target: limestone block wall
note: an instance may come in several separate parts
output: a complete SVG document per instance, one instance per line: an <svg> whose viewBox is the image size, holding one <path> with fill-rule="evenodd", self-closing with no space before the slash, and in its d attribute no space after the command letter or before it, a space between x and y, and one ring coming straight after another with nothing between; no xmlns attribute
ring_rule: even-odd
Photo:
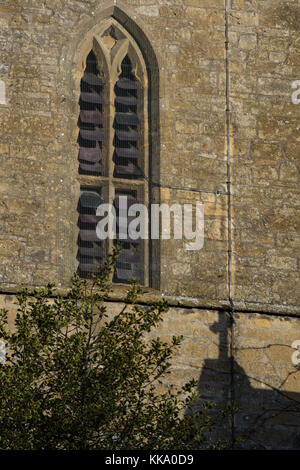
<svg viewBox="0 0 300 470"><path fill-rule="evenodd" d="M6 105L1 105L1 165L3 178L0 190L3 196L1 206L3 224L1 238L5 242L9 238L10 246L4 247L1 268L1 283L8 289L16 288L20 285L43 284L47 278L63 286L68 284L71 273L76 270L77 202L79 198L77 128L79 87L78 80L85 57L79 57L82 44L91 31L109 15L114 15L118 21L128 24L142 49L146 41L136 33L140 27L151 45L158 61L159 83L159 96L151 96L152 101L159 101L159 112L153 119L159 135L159 146L155 146L153 158L159 159L159 171L155 167L153 179L163 185L188 189L183 191L162 190L158 196L160 202L206 202L206 233L207 243L201 252L187 253L181 242L162 243L156 275L161 279L161 290L170 294L195 295L212 299L226 299L227 235L226 231L227 199L222 193L216 196L215 191L226 192L225 129L225 115L224 8L222 2L204 3L200 8L192 2L173 4L169 2L86 2L70 1L50 3L36 0L23 2L4 2L0 3L2 40L4 44L1 61L5 65ZM203 281L199 291L199 275ZM135 22L132 26L128 18ZM185 278L182 285L182 272Z"/></svg>
<svg viewBox="0 0 300 470"><path fill-rule="evenodd" d="M234 291L235 299L257 302L291 305L299 305L300 288L299 281L299 226L300 220L299 199L299 106L293 103L291 97L293 90L292 85L299 75L299 2L282 1L278 2L260 1L262 2L236 2L230 18L231 45L230 56L232 159L234 230Z"/></svg>
<svg viewBox="0 0 300 470"><path fill-rule="evenodd" d="M77 214L76 210L79 192L77 155L78 77L82 66L78 57L81 43L89 32L110 14L136 32L137 40L147 38L157 59L159 72L159 95L151 98L160 102L156 122L160 141L154 152L160 163L154 179L162 185L176 188L161 188L159 202L203 202L205 207L205 244L201 251L187 253L181 241L162 242L157 270L161 290L170 295L184 295L212 300L227 300L228 214L228 157L231 171L233 266L233 294L236 301L299 306L299 131L298 127L299 107L291 102L292 84L298 77L299 49L298 2L283 1L229 1L227 18L224 1L180 0L175 2L162 1L57 1L1 1L1 42L0 77L5 88L0 105L1 133L1 211L0 256L1 284L11 289L20 285L43 284L47 278L65 286L76 267ZM229 51L226 63L225 38L226 25L228 30ZM226 83L230 91L226 97Z"/></svg>
<svg viewBox="0 0 300 470"><path fill-rule="evenodd" d="M173 306L161 331L161 335L184 334L185 340L175 365L173 380L180 384L191 376L198 378L202 395L219 401L235 400L241 408L234 420L234 433L247 435L245 447L299 448L299 368L291 362L293 340L300 340L300 282L299 271L300 235L299 158L300 144L299 124L300 104L292 103L293 83L300 79L300 0L30 0L0 0L0 304L8 306L13 316L13 295L23 286L39 286L53 280L62 290L69 285L71 275L77 268L77 205L79 196L77 126L78 114L79 82L85 57L81 57L82 46L107 16L113 16L134 38L146 57L156 57L149 65L158 77L157 93L151 96L153 131L153 157L157 163L152 179L162 187L153 189L154 201L170 203L204 203L205 236L202 250L187 252L183 240L162 240L155 265L159 288L150 294L153 298L163 293ZM121 300L123 291L116 287L114 295Z"/></svg>
<svg viewBox="0 0 300 470"><path fill-rule="evenodd" d="M299 368L292 363L292 356L295 352L291 344L300 338L300 329L299 318L283 316L239 312L235 313L233 325L227 312L220 310L212 310L189 307L170 307L159 330L154 330L150 336L159 336L164 341L171 341L174 335L182 334L184 339L172 361L172 373L166 376L165 383L180 387L193 377L197 382L201 400L213 402L212 417L214 421L213 435L229 443L234 439L238 440L237 448L252 449L300 449L299 415L300 411L300 391ZM10 324L12 328L17 308L14 295L0 295L0 308L7 308L10 313ZM120 302L107 303L107 312L112 315L120 311L124 305ZM223 420L218 411L225 410L227 406L235 404L236 412Z"/></svg>

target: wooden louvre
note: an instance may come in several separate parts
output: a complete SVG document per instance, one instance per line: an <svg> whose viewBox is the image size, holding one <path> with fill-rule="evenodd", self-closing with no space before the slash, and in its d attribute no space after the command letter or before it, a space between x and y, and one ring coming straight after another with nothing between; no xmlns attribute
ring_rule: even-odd
<svg viewBox="0 0 300 470"><path fill-rule="evenodd" d="M130 281L134 278L140 281L141 277L141 266L140 251L141 239L131 239L128 234L128 226L134 217L128 216L128 209L134 204L138 203L136 196L135 191L128 192L117 191L116 196L114 200L114 204L116 211L117 218L116 222L119 229L124 227L124 218L127 217L127 238L120 238L119 230L117 230L117 241L121 244L122 248L115 267L114 282L126 282ZM127 196L127 213L121 213L120 211L120 196Z"/></svg>
<svg viewBox="0 0 300 470"><path fill-rule="evenodd" d="M103 262L104 252L103 242L97 237L96 228L97 224L101 219L101 217L96 215L97 208L103 201L103 200L98 192L93 190L85 190L81 192L78 207L79 216L78 223L79 227L78 246L78 253L77 258L79 262L78 270L81 277L85 277L92 273L97 272L98 266Z"/></svg>
<svg viewBox="0 0 300 470"><path fill-rule="evenodd" d="M102 160L102 142L104 141L102 105L104 101L102 96L103 84L101 79L98 75L96 58L92 50L87 58L86 68L81 81L81 90L79 102L80 110L78 125L80 129L78 140L80 148L78 157L79 161L79 172L85 174L98 175L102 175L103 171Z"/></svg>
<svg viewBox="0 0 300 470"><path fill-rule="evenodd" d="M80 109L78 120L79 132L78 140L79 146L79 173L85 175L92 175L81 177L82 189L78 205L78 225L79 229L77 258L79 263L78 272L81 277L88 277L91 273L96 273L98 268L103 262L108 251L119 242L122 248L114 269L113 281L119 283L129 283L133 278L143 282L145 270L143 264L145 258L143 241L130 238L127 227L134 218L128 216L128 209L134 204L139 202L137 195L143 193L135 188L142 187L143 173L140 168L144 157L140 142L142 140L141 125L138 113L140 107L139 98L141 94L139 90L140 85L133 73L131 63L127 55L121 64L122 72L114 87L114 106L105 108L108 115L103 114L103 83L99 75L95 56L92 51L88 56L85 71L82 77L79 103ZM96 232L97 225L103 217L96 215L98 206L104 202L113 202L116 213L116 225L117 229L114 240L100 241ZM110 135L110 130L104 131L104 123L113 123L113 148L108 141L103 148L104 139ZM127 209L125 214L120 203L120 196L127 196ZM106 196L104 201L99 190L97 180L102 187ZM107 160L103 166L103 151ZM109 115L113 108L113 116ZM96 179L92 176L101 176ZM118 184L122 178L122 184ZM92 181L91 185L88 180Z"/></svg>
<svg viewBox="0 0 300 470"><path fill-rule="evenodd" d="M137 159L141 156L138 150L138 143L141 139L139 126L140 122L137 112L138 100L138 83L132 72L132 65L127 55L123 61L121 66L122 72L120 77L115 86L115 116L114 121L115 135L114 144L115 148L114 157L114 176L125 178L140 178L142 174L139 168Z"/></svg>

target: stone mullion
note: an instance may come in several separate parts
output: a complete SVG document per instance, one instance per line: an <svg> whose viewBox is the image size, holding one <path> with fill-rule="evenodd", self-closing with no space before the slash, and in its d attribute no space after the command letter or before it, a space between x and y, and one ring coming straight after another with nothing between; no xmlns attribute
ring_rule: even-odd
<svg viewBox="0 0 300 470"><path fill-rule="evenodd" d="M108 140L107 163L107 172L108 180L107 197L106 201L111 204L113 204L115 193L115 189L113 181L113 174L114 170L113 159L114 147L113 143L114 137L114 129L113 127L115 111L114 110L114 88L115 82L114 78L110 72L109 85L108 108ZM112 252L113 246L113 240L108 238L108 252Z"/></svg>
<svg viewBox="0 0 300 470"><path fill-rule="evenodd" d="M140 87L138 91L138 104L137 113L140 119L140 125L141 129L140 131L142 139L141 152L143 156L142 164L144 173L148 178L149 174L149 131L148 108L148 87L146 71L144 71ZM149 238L151 231L150 223L148 223L148 239L143 241L142 250L143 248L143 257L142 261L144 269L144 284L148 286L150 282L149 263ZM150 221L149 206L149 182L143 177L143 202L148 209L148 221Z"/></svg>

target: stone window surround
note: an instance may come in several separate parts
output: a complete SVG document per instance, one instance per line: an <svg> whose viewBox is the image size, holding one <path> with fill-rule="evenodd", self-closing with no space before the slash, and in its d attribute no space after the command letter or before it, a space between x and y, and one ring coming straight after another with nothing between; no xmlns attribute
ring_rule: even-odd
<svg viewBox="0 0 300 470"><path fill-rule="evenodd" d="M81 76L84 72L86 59L91 50L95 53L99 75L103 82L102 96L104 100L103 109L104 122L103 126L104 138L102 152L103 175L88 175L78 174L78 180L81 188L87 190L91 189L100 190L105 203L112 203L114 199L116 190L122 191L131 190L136 191L138 201L149 205L149 142L148 89L148 72L143 56L136 42L128 32L113 17L103 20L97 29L97 33L88 36L81 50ZM146 178L134 179L119 178L113 176L114 167L113 160L114 147L113 142L115 131L113 127L115 112L115 97L114 88L121 72L121 64L126 55L129 58L138 84L138 103L137 114L140 120L139 131L141 141L139 145L140 158L139 164ZM149 264L149 253L150 249L148 240L142 240L140 253L142 269L140 282L146 286L153 285L151 277L153 273ZM113 240L108 240L105 247L107 252L111 251L113 247ZM155 287L158 287L156 278Z"/></svg>
<svg viewBox="0 0 300 470"><path fill-rule="evenodd" d="M79 175L78 168L78 160L79 146L77 141L79 131L78 127L80 84L89 52L95 48L102 72L107 74L111 68L110 49L104 45L101 38L112 24L131 44L131 50L147 71L149 135L148 140L151 157L149 164L149 176L154 182L160 181L161 129L162 124L160 108L162 84L160 74L162 59L159 50L155 50L147 24L135 16L135 11L121 1L106 0L89 17L85 16L80 20L76 28L70 35L70 40L63 43L58 60L56 89L54 94L57 112L55 119L55 131L52 147L59 165L61 187L69 188L67 198L60 190L60 186L51 196L54 203L53 216L55 225L56 241L52 258L56 273L53 280L62 294L70 284L72 275L77 269L78 235L79 231L77 206L80 195L80 186L86 183L86 187L100 189L99 177ZM156 292L161 290L161 245L158 240L154 240L149 248L149 280L148 289ZM160 203L160 190L157 185L148 185L149 203ZM19 287L9 284L2 287L5 292L18 291ZM127 289L126 285L114 284L114 292L122 292ZM31 283L23 286L31 288Z"/></svg>

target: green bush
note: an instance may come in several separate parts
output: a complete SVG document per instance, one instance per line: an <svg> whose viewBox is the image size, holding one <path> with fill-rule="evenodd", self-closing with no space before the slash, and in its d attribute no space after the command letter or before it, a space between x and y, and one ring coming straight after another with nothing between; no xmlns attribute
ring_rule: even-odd
<svg viewBox="0 0 300 470"><path fill-rule="evenodd" d="M170 369L170 359L174 351L182 341L182 337L174 337L170 345L157 338L150 340L147 334L159 325L167 308L165 301L142 307L137 304L141 288L135 283L129 288L123 309L112 316L107 315L105 302L111 289L110 278L118 253L117 249L106 261L93 278L88 280L74 276L71 287L66 295L60 297L53 285L32 291L24 290L18 297L18 309L13 332L7 325L7 310L0 311L0 338L5 342L7 350L7 361L0 366L0 449L113 449L166 449L171 450L198 449L209 445L209 433L210 423L205 408L192 406L196 397L193 391L196 384L190 381L180 392L171 386L158 393L157 386Z"/></svg>

